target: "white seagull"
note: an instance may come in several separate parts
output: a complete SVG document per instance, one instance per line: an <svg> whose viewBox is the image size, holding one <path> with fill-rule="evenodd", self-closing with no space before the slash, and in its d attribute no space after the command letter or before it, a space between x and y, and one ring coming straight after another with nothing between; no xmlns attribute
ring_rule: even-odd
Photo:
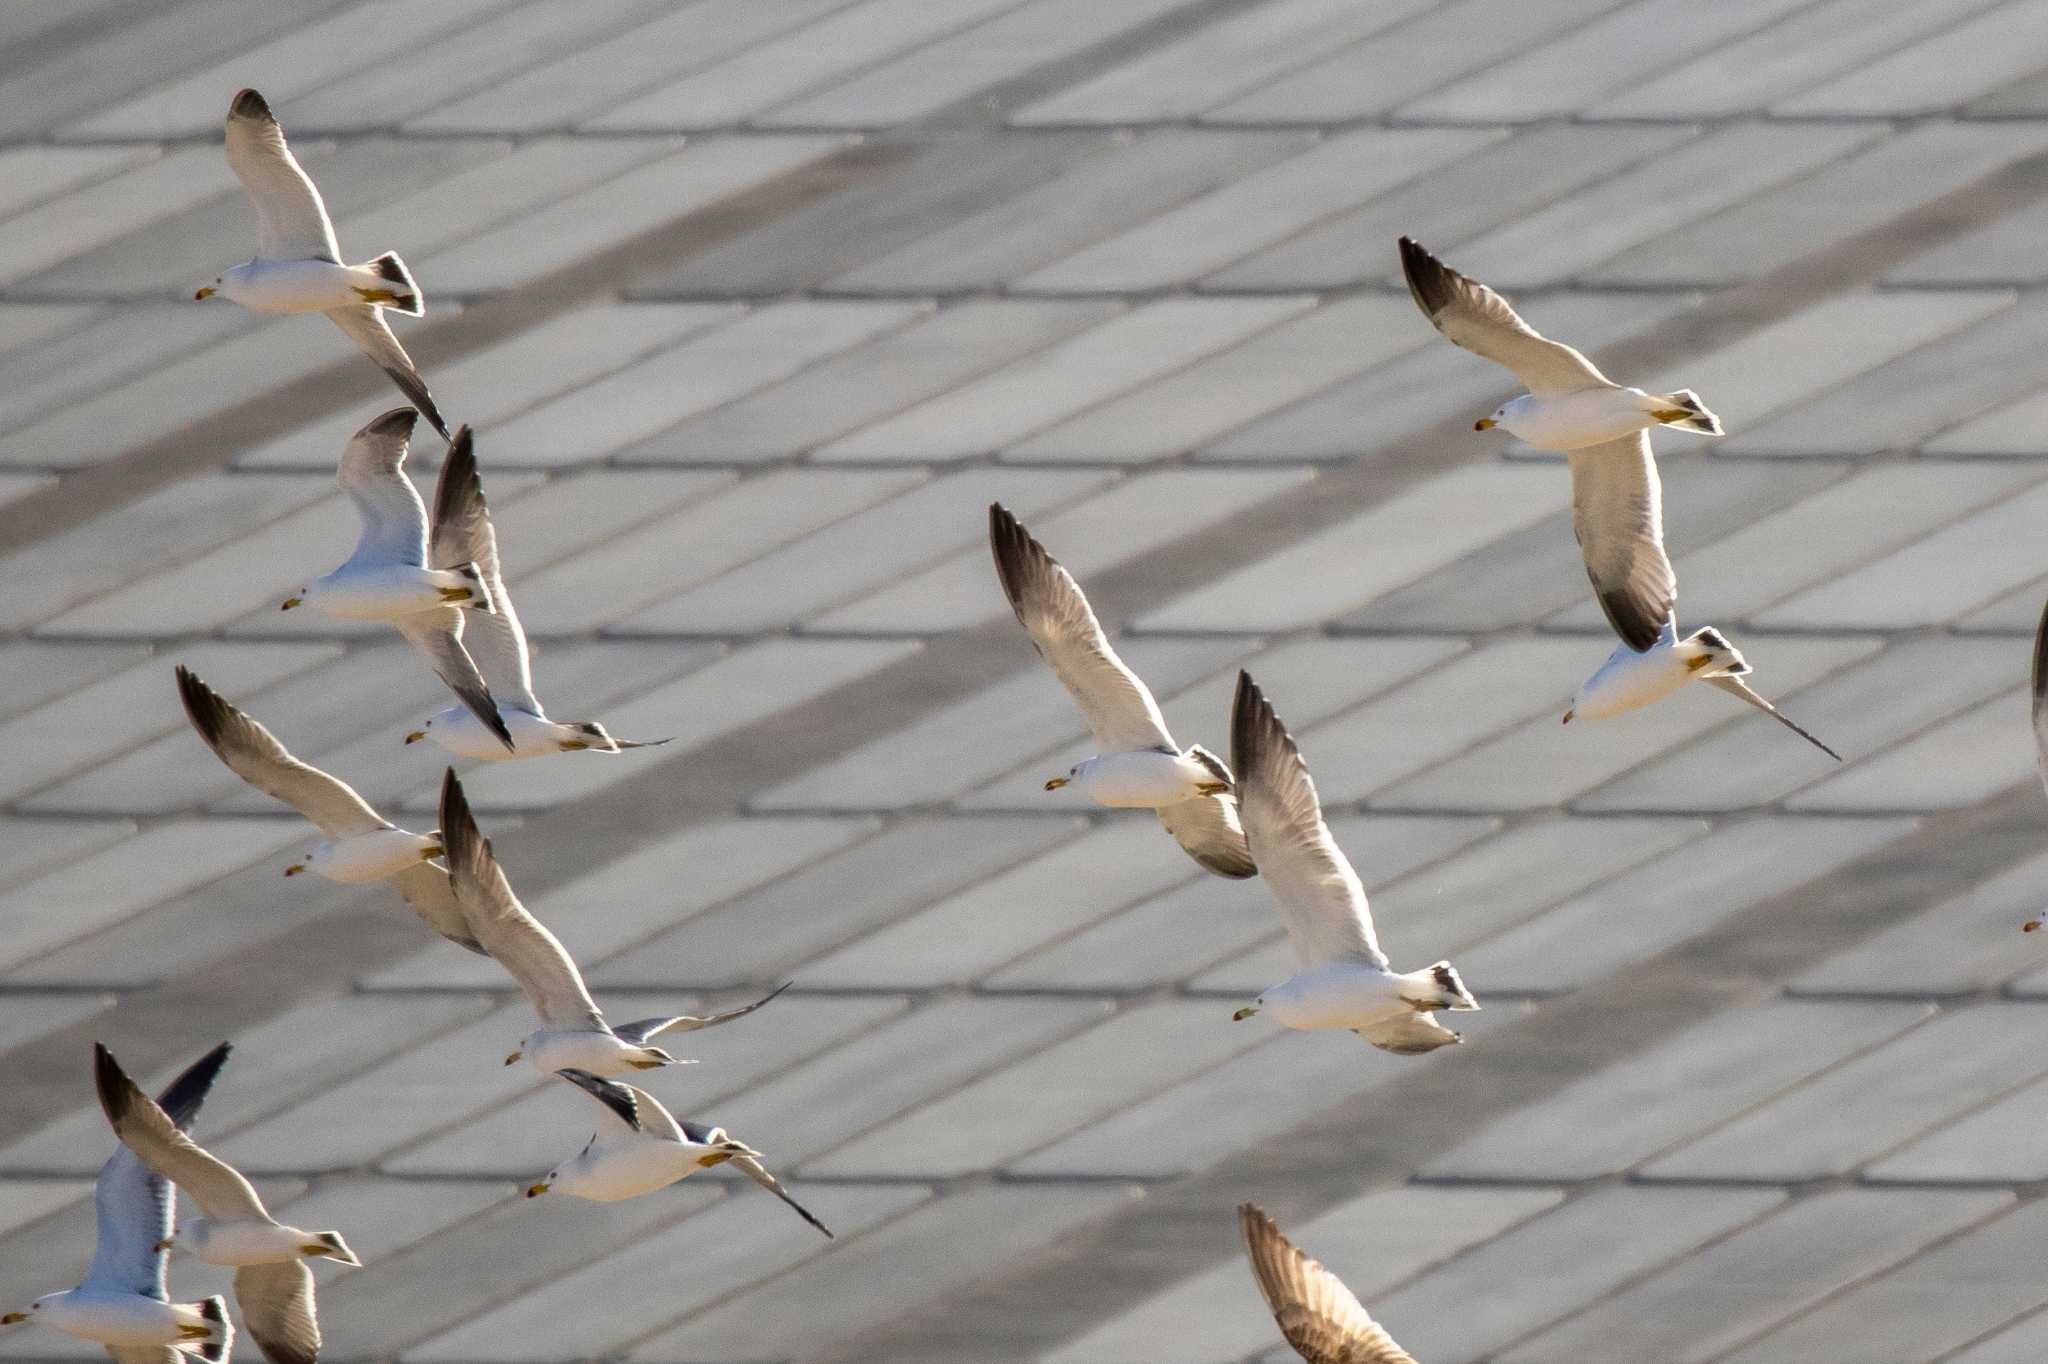
<svg viewBox="0 0 2048 1364"><path fill-rule="evenodd" d="M198 1204L206 1216L189 1219L155 1244L159 1250L188 1249L204 1263L235 1268L234 1293L250 1334L273 1364L315 1364L321 1342L314 1301L314 1282L304 1260L321 1257L354 1266L361 1264L336 1231L308 1231L275 1222L243 1175L189 1140L160 1105L151 1101L131 1080L104 1046L95 1045L96 1084L103 1110L121 1142L158 1175L173 1182Z"/></svg>
<svg viewBox="0 0 2048 1364"><path fill-rule="evenodd" d="M751 1013L788 988L788 982L750 1005L705 1017L683 1015L645 1019L612 1027L591 999L578 968L558 939L526 910L511 889L488 840L479 831L458 779L451 768L445 775L440 805L444 844L454 890L474 937L509 973L533 1005L542 1023L507 1057L506 1066L525 1058L545 1075L573 1068L606 1077L687 1062L648 1042L664 1032L687 1032L720 1025Z"/></svg>
<svg viewBox="0 0 2048 1364"><path fill-rule="evenodd" d="M1172 738L1152 693L1114 651L1075 579L999 503L990 505L990 542L998 577L1017 617L1038 651L1080 707L1100 752L1044 784L1048 792L1074 783L1098 805L1153 809L1164 827L1197 862L1215 874L1240 880L1258 873L1239 818L1231 769L1199 744L1183 750Z"/></svg>
<svg viewBox="0 0 2048 1364"><path fill-rule="evenodd" d="M553 1190L594 1201L609 1202L630 1198L673 1184L701 1169L729 1162L781 1199L829 1239L834 1233L792 1197L760 1162L761 1153L729 1137L723 1128L676 1120L655 1098L636 1088L572 1068L557 1073L592 1096L605 1109L605 1124L578 1155L526 1189L528 1199Z"/></svg>
<svg viewBox="0 0 2048 1364"><path fill-rule="evenodd" d="M445 869L429 861L443 853L438 833L418 834L396 827L376 813L353 788L326 772L299 761L261 724L214 692L204 681L181 665L175 669L181 698L192 726L220 760L246 782L294 808L328 837L283 871L288 878L309 871L345 885L385 879L430 927L451 941L477 953L483 950L470 934Z"/></svg>
<svg viewBox="0 0 2048 1364"><path fill-rule="evenodd" d="M1398 247L1411 294L1433 325L1454 343L1510 369L1529 391L1475 423L1475 431L1501 427L1533 446L1566 451L1572 476L1574 527L1596 596L1620 637L1636 650L1649 650L1674 606L1677 584L1661 538L1661 488L1646 429L1659 424L1711 435L1723 434L1720 422L1688 389L1661 395L1615 385L1575 348L1547 339L1528 326L1501 295L1449 268L1405 236Z"/></svg>
<svg viewBox="0 0 2048 1364"><path fill-rule="evenodd" d="M1231 743L1246 831L1255 857L1296 952L1301 970L1232 1015L1238 1021L1263 1011L1284 1026L1299 1029L1348 1028L1376 1047L1399 1054L1418 1054L1460 1041L1459 1035L1434 1021L1434 1009L1475 1010L1479 1008L1447 960L1408 974L1395 973L1377 943L1365 890L1323 820L1315 787L1295 742L1247 673L1240 671L1233 706Z"/></svg>
<svg viewBox="0 0 2048 1364"><path fill-rule="evenodd" d="M1651 649L1638 652L1624 643L1618 645L1605 663L1579 688L1562 720L1605 718L1646 706L1697 678L1760 709L1839 762L1841 755L1779 711L1772 703L1752 690L1744 679L1753 668L1719 630L1706 626L1681 641L1675 635L1675 620L1668 619Z"/></svg>
<svg viewBox="0 0 2048 1364"><path fill-rule="evenodd" d="M338 461L336 485L351 497L363 526L353 554L343 565L288 597L280 606L285 611L309 603L338 618L387 621L424 656L437 675L507 750L513 742L488 686L462 642L465 608L488 613L493 610L486 575L467 555L468 526L436 521L430 542L426 509L403 467L417 413L409 407L386 412L354 434Z"/></svg>
<svg viewBox="0 0 2048 1364"><path fill-rule="evenodd" d="M233 1336L223 1297L213 1296L194 1304L169 1301L163 1240L172 1234L175 1194L168 1181L150 1170L132 1150L121 1145L100 1170L95 1187L97 1241L93 1259L79 1287L38 1297L26 1310L0 1315L0 1326L33 1320L76 1337L102 1344L116 1364L188 1364L191 1356L216 1364L227 1361ZM156 1100L175 1129L189 1127L231 1048L225 1042L181 1073Z"/></svg>
<svg viewBox="0 0 2048 1364"><path fill-rule="evenodd" d="M1256 1283L1288 1342L1308 1364L1417 1364L1370 1315L1342 1281L1291 1243L1268 1215L1251 1203L1238 1205L1241 1233Z"/></svg>
<svg viewBox="0 0 2048 1364"><path fill-rule="evenodd" d="M432 521L464 537L463 556L481 570L494 611L467 616L461 641L489 687L513 742L510 750L465 707L450 707L437 713L405 737L408 744L427 737L455 756L481 760L528 758L561 752L588 751L616 754L622 750L658 746L671 740L640 741L615 739L597 721L552 721L534 694L528 641L503 579L497 543L478 472L471 429L465 425L456 431L438 481Z"/></svg>
<svg viewBox="0 0 2048 1364"><path fill-rule="evenodd" d="M355 267L342 263L334 231L319 192L293 156L265 98L251 88L234 95L226 122L225 156L258 214L257 257L230 269L194 294L197 301L219 294L249 309L272 314L323 312L396 383L445 439L449 432L425 382L382 316L386 307L415 318L424 314L423 298L401 258L391 251Z"/></svg>

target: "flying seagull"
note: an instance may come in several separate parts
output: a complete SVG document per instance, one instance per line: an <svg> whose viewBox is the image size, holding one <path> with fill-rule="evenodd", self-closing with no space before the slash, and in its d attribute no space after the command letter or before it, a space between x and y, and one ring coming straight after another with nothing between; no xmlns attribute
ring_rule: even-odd
<svg viewBox="0 0 2048 1364"><path fill-rule="evenodd" d="M384 371L445 439L450 434L425 382L382 316L386 308L415 317L424 315L423 297L399 255L389 251L359 266L342 264L334 231L319 192L295 159L266 101L255 89L243 89L233 97L226 122L226 157L258 215L257 257L226 271L194 294L197 301L219 294L254 311L277 314L323 312Z"/></svg>
<svg viewBox="0 0 2048 1364"><path fill-rule="evenodd" d="M167 1294L165 1239L172 1235L175 1194L169 1182L123 1144L102 1167L95 1185L97 1240L93 1259L79 1287L38 1297L26 1310L0 1314L0 1326L34 1319L51 1328L103 1345L116 1364L189 1364L190 1357L221 1364L228 1359L233 1333L222 1296L193 1303L173 1303ZM175 1131L189 1127L232 1047L223 1042L179 1075L155 1101Z"/></svg>
<svg viewBox="0 0 2048 1364"><path fill-rule="evenodd" d="M1295 949L1301 970L1232 1015L1238 1021L1263 1011L1284 1026L1300 1029L1348 1028L1376 1047L1402 1055L1423 1053L1461 1040L1459 1035L1434 1021L1435 1009L1475 1010L1479 1008L1447 960L1405 975L1394 972L1377 942L1365 891L1323 819L1315 786L1294 741L1248 674L1240 671L1233 706L1231 743L1246 831L1255 858Z"/></svg>
<svg viewBox="0 0 2048 1364"><path fill-rule="evenodd" d="M1761 710L1839 762L1841 756L1750 688L1744 678L1753 671L1750 664L1719 630L1708 626L1679 641L1674 620L1668 619L1651 649L1639 652L1624 643L1617 646L1607 661L1580 687L1562 721L1604 718L1647 706L1696 678Z"/></svg>
<svg viewBox="0 0 2048 1364"><path fill-rule="evenodd" d="M443 852L437 833L417 834L394 826L369 806L353 788L326 772L297 760L265 727L221 697L200 678L181 665L175 671L183 706L195 730L223 763L249 784L298 810L328 837L283 872L287 877L310 871L343 884L385 879L436 932L475 953L483 950L470 934L445 869L429 861Z"/></svg>
<svg viewBox="0 0 2048 1364"><path fill-rule="evenodd" d="M309 603L338 618L388 621L425 657L437 675L508 751L514 743L488 686L462 642L465 608L488 613L493 610L486 575L466 553L467 527L436 521L430 541L426 509L403 467L417 414L409 407L387 412L360 429L345 447L338 464L336 485L350 496L361 518L362 530L354 552L343 565L288 597L280 606L287 611Z"/></svg>
<svg viewBox="0 0 2048 1364"><path fill-rule="evenodd" d="M761 1153L729 1137L723 1128L676 1120L655 1098L636 1088L572 1068L557 1073L586 1092L605 1109L604 1126L578 1155L526 1189L528 1199L553 1190L594 1201L611 1202L633 1197L673 1184L702 1168L730 1162L790 1206L811 1225L830 1239L834 1233L792 1197L761 1163Z"/></svg>
<svg viewBox="0 0 2048 1364"><path fill-rule="evenodd" d="M1255 1281L1291 1347L1309 1364L1417 1364L1372 1317L1343 1282L1292 1244L1268 1215L1251 1203L1238 1206L1240 1229Z"/></svg>
<svg viewBox="0 0 2048 1364"><path fill-rule="evenodd" d="M405 737L408 744L427 737L452 754L471 759L500 760L576 751L611 752L663 745L671 740L618 740L595 721L556 721L549 718L534 693L528 642L502 576L497 543L476 463L471 427L458 428L439 476L432 520L461 546L454 552L478 567L495 610L466 617L462 643L489 688L513 742L510 750L464 706L441 710Z"/></svg>
<svg viewBox="0 0 2048 1364"><path fill-rule="evenodd" d="M1190 856L1212 873L1240 880L1258 872L1241 826L1230 768L1199 744L1184 750L1171 737L1152 693L1113 650L1077 582L1000 503L990 505L990 543L999 579L1016 615L1038 651L1080 707L1100 752L1044 784L1049 792L1073 783L1100 805L1150 809Z"/></svg>
<svg viewBox="0 0 2048 1364"><path fill-rule="evenodd" d="M1689 389L1662 395L1614 385L1578 350L1542 336L1524 322L1500 294L1446 266L1409 238L1401 237L1398 250L1412 295L1432 324L1455 344L1507 367L1529 391L1475 423L1475 431L1501 427L1533 446L1566 451L1572 476L1574 527L1596 596L1619 636L1635 650L1649 650L1675 604L1676 579L1662 543L1660 484L1646 429L1659 424L1711 435L1723 434L1720 422Z"/></svg>
<svg viewBox="0 0 2048 1364"><path fill-rule="evenodd" d="M523 1058L547 1075L569 1068L606 1076L687 1063L648 1042L666 1031L687 1032L720 1025L751 1013L788 988L788 982L752 1004L706 1017L670 1015L610 1027L592 1000L577 967L557 938L525 909L511 889L488 840L479 831L458 779L451 768L445 775L439 808L453 888L474 937L512 976L533 1005L542 1022L503 1063L510 1066Z"/></svg>
<svg viewBox="0 0 2048 1364"><path fill-rule="evenodd" d="M159 1176L169 1180L193 1199L206 1215L188 1220L156 1244L159 1250L189 1249L202 1262L235 1268L234 1293L248 1330L273 1364L315 1364L321 1342L315 1307L313 1277L303 1261L321 1257L354 1266L361 1264L336 1231L308 1231L275 1222L247 1178L188 1139L161 1106L151 1101L131 1080L105 1046L95 1045L96 1082L102 1108L121 1142Z"/></svg>

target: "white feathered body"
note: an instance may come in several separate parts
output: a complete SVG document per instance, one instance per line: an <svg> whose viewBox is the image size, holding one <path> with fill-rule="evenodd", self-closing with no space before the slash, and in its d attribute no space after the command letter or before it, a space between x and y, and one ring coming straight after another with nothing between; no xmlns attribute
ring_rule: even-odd
<svg viewBox="0 0 2048 1364"><path fill-rule="evenodd" d="M320 312L363 304L365 293L390 295L393 283L368 265L352 266L321 260L271 260L256 258L227 270L221 275L220 292L233 301L254 311L276 314Z"/></svg>
<svg viewBox="0 0 2048 1364"><path fill-rule="evenodd" d="M205 1218L192 1218L177 1228L172 1246L189 1251L198 1259L209 1264L232 1267L289 1262L307 1257L306 1248L319 1243L316 1235L298 1228L273 1222L248 1219L221 1222Z"/></svg>
<svg viewBox="0 0 2048 1364"><path fill-rule="evenodd" d="M531 758L568 751L591 750L616 754L620 746L607 735L596 738L577 725L556 722L499 698L499 712L513 738L514 748L510 751L466 707L451 707L433 715L423 727L423 734L452 755L472 760L493 761Z"/></svg>
<svg viewBox="0 0 2048 1364"><path fill-rule="evenodd" d="M466 605L484 600L472 581L459 572L393 562L358 564L353 560L309 585L303 600L336 618L387 621L455 605Z"/></svg>
<svg viewBox="0 0 2048 1364"><path fill-rule="evenodd" d="M1603 719L1650 705L1673 692L1695 677L1717 675L1744 667L1740 653L1707 641L1718 637L1704 631L1677 641L1674 628L1668 620L1655 646L1640 653L1621 644L1574 696L1571 714L1574 719Z"/></svg>
<svg viewBox="0 0 2048 1364"><path fill-rule="evenodd" d="M156 1346L199 1341L195 1329L211 1337L217 1329L203 1317L197 1306L170 1303L129 1291L80 1288L41 1296L33 1305L34 1318L42 1324L79 1338L115 1346Z"/></svg>
<svg viewBox="0 0 2048 1364"><path fill-rule="evenodd" d="M1601 387L1544 396L1524 395L1502 406L1496 419L1499 425L1529 445L1544 449L1569 450L1605 443L1660 423L1652 413L1669 400L1655 399L1638 388Z"/></svg>
<svg viewBox="0 0 2048 1364"><path fill-rule="evenodd" d="M1261 993L1256 1002L1261 1013L1286 1027L1302 1030L1363 1028L1416 1012L1419 1001L1432 1003L1439 992L1429 970L1399 974L1365 962L1338 961L1318 964Z"/></svg>
<svg viewBox="0 0 2048 1364"><path fill-rule="evenodd" d="M581 1070L607 1078L614 1078L672 1063L660 1050L627 1042L612 1034L595 1031L542 1028L528 1035L521 1045L522 1055L544 1075L551 1076L563 1069Z"/></svg>
<svg viewBox="0 0 2048 1364"><path fill-rule="evenodd" d="M679 1142L637 1134L620 1134L595 1142L553 1174L548 1184L551 1190L594 1201L609 1202L629 1199L673 1184L703 1168L705 1157L721 1154L717 1147L687 1141Z"/></svg>
<svg viewBox="0 0 2048 1364"><path fill-rule="evenodd" d="M325 842L313 849L304 865L329 880L350 884L384 879L398 874L439 853L440 845L435 836L419 834L396 828L383 828Z"/></svg>
<svg viewBox="0 0 2048 1364"><path fill-rule="evenodd" d="M1184 754L1147 750L1098 755L1085 760L1073 769L1073 782L1094 802L1108 807L1154 809L1197 798L1220 785L1217 775L1197 759Z"/></svg>

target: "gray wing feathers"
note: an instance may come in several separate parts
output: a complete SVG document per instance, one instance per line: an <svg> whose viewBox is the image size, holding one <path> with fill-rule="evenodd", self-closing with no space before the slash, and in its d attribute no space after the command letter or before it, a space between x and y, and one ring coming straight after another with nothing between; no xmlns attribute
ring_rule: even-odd
<svg viewBox="0 0 2048 1364"><path fill-rule="evenodd" d="M790 987L791 982L786 982L762 998L744 1006L706 1016L678 1016L638 1020L614 1026L614 1035L624 1041L643 1046L652 1038L668 1031L689 1032L717 1026L745 1016L764 1006Z"/></svg>
<svg viewBox="0 0 2048 1364"><path fill-rule="evenodd" d="M1458 1044L1461 1040L1460 1034L1438 1023L1433 1012L1404 1014L1369 1027L1355 1030L1361 1038L1376 1047L1398 1055L1419 1055L1443 1046Z"/></svg>
<svg viewBox="0 0 2048 1364"><path fill-rule="evenodd" d="M179 665L176 676L183 705L194 728L221 761L246 782L293 807L330 837L344 837L391 826L352 787L323 771L297 760L267 729L221 697L193 673Z"/></svg>
<svg viewBox="0 0 2048 1364"><path fill-rule="evenodd" d="M417 413L409 407L386 412L356 432L345 447L337 466L337 486L350 496L362 518L362 532L349 562L426 565L427 519L425 506L403 467Z"/></svg>
<svg viewBox="0 0 2048 1364"><path fill-rule="evenodd" d="M1114 652L1076 581L999 503L990 505L990 542L998 576L1016 615L1040 653L1081 708L1092 734L1105 753L1165 746L1178 752L1151 692Z"/></svg>
<svg viewBox="0 0 2048 1364"><path fill-rule="evenodd" d="M168 1253L154 1247L172 1233L174 1193L168 1181L150 1169L123 1143L101 1169L95 1185L97 1236L94 1256L80 1287L113 1289L167 1301L164 1273ZM157 1097L157 1103L180 1129L190 1126L231 1048L224 1042L184 1071Z"/></svg>
<svg viewBox="0 0 2048 1364"><path fill-rule="evenodd" d="M380 367L444 439L449 438L449 430L423 377L391 330L380 307L370 304L358 304L327 310L326 315Z"/></svg>
<svg viewBox="0 0 2048 1364"><path fill-rule="evenodd" d="M1808 742L1839 762L1841 758L1837 752L1788 717L1773 704L1751 689L1738 675L1718 675L1704 678L1708 683L1763 711ZM2037 708L2037 742L2039 738L2039 713Z"/></svg>
<svg viewBox="0 0 2048 1364"><path fill-rule="evenodd" d="M1210 872L1234 879L1249 878L1257 873L1233 795L1227 793L1197 798L1156 809L1160 822L1190 856Z"/></svg>
<svg viewBox="0 0 2048 1364"><path fill-rule="evenodd" d="M168 1114L141 1091L104 1047L95 1047L95 1081L102 1108L117 1137L155 1173L171 1181L191 1196L208 1218L220 1221L268 1220L267 1210L251 1184L237 1171L196 1144L175 1125Z"/></svg>
<svg viewBox="0 0 2048 1364"><path fill-rule="evenodd" d="M479 955L489 955L473 935L454 892L449 873L441 866L424 862L389 878L390 883L411 908L441 936Z"/></svg>
<svg viewBox="0 0 2048 1364"><path fill-rule="evenodd" d="M1620 638L1638 652L1652 647L1672 614L1676 593L1675 575L1663 545L1661 522L1661 487L1647 432L1640 431L1617 440L1567 452L1573 481L1573 526L1598 600Z"/></svg>
<svg viewBox="0 0 2048 1364"><path fill-rule="evenodd" d="M523 628L504 582L496 539L475 456L471 429L465 425L456 431L439 477L432 517L430 564L440 569L473 562L483 576L494 608L493 612L472 612L464 627L463 644L497 701L517 705L536 715L544 714L533 692L528 645Z"/></svg>
<svg viewBox="0 0 2048 1364"><path fill-rule="evenodd" d="M1371 1317L1341 1280L1290 1243L1264 1211L1249 1203L1238 1206L1240 1229L1255 1281L1288 1342L1310 1364L1416 1364Z"/></svg>
<svg viewBox="0 0 2048 1364"><path fill-rule="evenodd" d="M829 1238L833 1238L834 1234L826 1225L786 1191L778 1179L763 1167L755 1156L748 1155L737 1155L730 1162L748 1175L755 1182L773 1193L799 1214L804 1220Z"/></svg>
<svg viewBox="0 0 2048 1364"><path fill-rule="evenodd" d="M481 835L452 767L444 777L440 808L442 838L454 892L474 938L507 970L534 1006L543 1023L550 1027L608 1031L603 1018L589 995L577 967L554 935L528 912L513 893L495 857L489 840Z"/></svg>
<svg viewBox="0 0 2048 1364"><path fill-rule="evenodd" d="M425 658L436 675L508 749L514 747L491 690L462 642L466 613L458 608L447 607L405 615L392 624Z"/></svg>
<svg viewBox="0 0 2048 1364"><path fill-rule="evenodd" d="M322 1341L316 1317L314 1279L302 1259L283 1263L245 1266L235 1271L234 1292L246 1326L271 1364L315 1364Z"/></svg>
<svg viewBox="0 0 2048 1364"><path fill-rule="evenodd" d="M643 1132L642 1108L640 1101L644 1096L641 1091L580 1069L566 1068L555 1072L558 1076L582 1089L601 1105L613 1122L633 1132Z"/></svg>
<svg viewBox="0 0 2048 1364"><path fill-rule="evenodd" d="M271 260L319 259L339 263L339 250L330 220L318 190L291 153L281 129L263 97L253 89L243 89L233 98L226 124L225 155L258 216L258 257Z"/></svg>
<svg viewBox="0 0 2048 1364"><path fill-rule="evenodd" d="M1535 395L1566 393L1613 385L1584 355L1567 345L1546 338L1525 323L1502 296L1486 286L1451 269L1410 239L1402 236L1398 243L1404 274L1415 301L1434 326L1455 344L1506 367Z"/></svg>
<svg viewBox="0 0 2048 1364"><path fill-rule="evenodd" d="M1323 821L1313 781L1293 739L1247 673L1240 671L1233 707L1231 739L1237 798L1252 857L1268 886L1302 966L1338 959L1358 959L1386 968L1387 960L1377 944L1364 887Z"/></svg>

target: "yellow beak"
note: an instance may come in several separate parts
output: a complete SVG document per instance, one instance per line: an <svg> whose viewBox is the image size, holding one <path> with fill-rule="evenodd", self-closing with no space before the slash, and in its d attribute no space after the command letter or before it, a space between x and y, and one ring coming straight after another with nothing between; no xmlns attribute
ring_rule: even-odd
<svg viewBox="0 0 2048 1364"><path fill-rule="evenodd" d="M423 730L416 730L409 733L405 736L404 743L410 745L423 739L427 733Z"/></svg>
<svg viewBox="0 0 2048 1364"><path fill-rule="evenodd" d="M548 1191L550 1187L548 1183L542 1182L531 1185L524 1194L528 1198L532 1198Z"/></svg>
<svg viewBox="0 0 2048 1364"><path fill-rule="evenodd" d="M1241 1021L1254 1015L1258 1011L1256 1006L1246 1006L1234 1012L1232 1016L1232 1021Z"/></svg>
<svg viewBox="0 0 2048 1364"><path fill-rule="evenodd" d="M301 604L303 599L299 597L287 598L281 605L279 609L287 611L293 609Z"/></svg>
<svg viewBox="0 0 2048 1364"><path fill-rule="evenodd" d="M200 288L195 292L194 301L200 301L214 295L216 291L213 287L208 286Z"/></svg>
<svg viewBox="0 0 2048 1364"><path fill-rule="evenodd" d="M291 864L284 869L283 876L290 877L299 874L306 870L303 864Z"/></svg>
<svg viewBox="0 0 2048 1364"><path fill-rule="evenodd" d="M1043 789L1048 792L1060 789L1070 784L1071 778L1062 776L1050 779L1045 782Z"/></svg>
<svg viewBox="0 0 2048 1364"><path fill-rule="evenodd" d="M521 1060L523 1056L523 1052L515 1052L507 1057L503 1064L507 1066L515 1064Z"/></svg>
<svg viewBox="0 0 2048 1364"><path fill-rule="evenodd" d="M26 1321L28 1317L27 1312L15 1311L0 1316L0 1325L11 1325Z"/></svg>
<svg viewBox="0 0 2048 1364"><path fill-rule="evenodd" d="M1565 724L1569 724L1575 716L1575 709L1569 709L1563 714L1561 723Z"/></svg>
<svg viewBox="0 0 2048 1364"><path fill-rule="evenodd" d="M1494 428L1497 424L1492 418L1485 418L1477 421L1473 426L1474 431L1484 431Z"/></svg>
<svg viewBox="0 0 2048 1364"><path fill-rule="evenodd" d="M164 1238L157 1241L153 1246L153 1250L158 1252L169 1251L173 1246L173 1242L172 1238Z"/></svg>

